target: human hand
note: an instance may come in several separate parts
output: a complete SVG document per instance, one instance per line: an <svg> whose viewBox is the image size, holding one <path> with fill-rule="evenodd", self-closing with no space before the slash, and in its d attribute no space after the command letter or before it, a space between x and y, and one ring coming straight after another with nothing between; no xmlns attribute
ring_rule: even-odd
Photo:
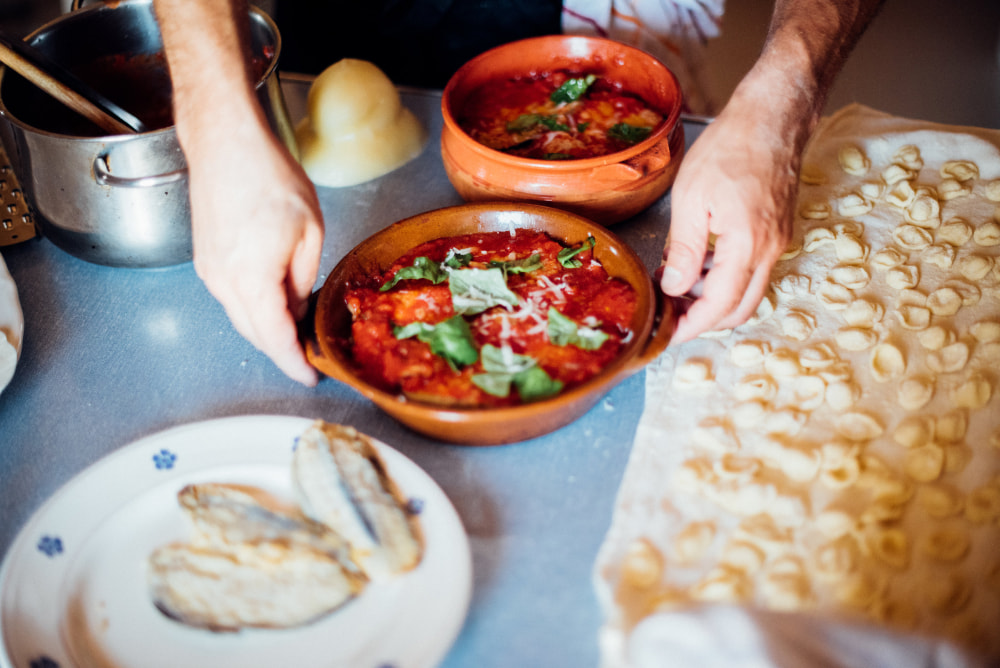
<svg viewBox="0 0 1000 668"><path fill-rule="evenodd" d="M299 165L262 122L218 127L212 136L187 153L189 167L195 270L213 296L221 303L237 331L266 355L290 378L313 387L318 379L297 338L296 320L304 316L317 275L323 240L323 222L316 191Z"/></svg>
<svg viewBox="0 0 1000 668"><path fill-rule="evenodd" d="M707 127L684 158L672 190L672 212L661 285L666 294L677 297L689 292L701 277L711 234L715 236L714 255L699 294L680 318L671 343L681 343L709 330L732 328L746 321L755 311L767 289L771 270L790 239L797 187L799 151L786 139L778 122L763 117L771 112L766 105L734 97L717 119Z"/></svg>

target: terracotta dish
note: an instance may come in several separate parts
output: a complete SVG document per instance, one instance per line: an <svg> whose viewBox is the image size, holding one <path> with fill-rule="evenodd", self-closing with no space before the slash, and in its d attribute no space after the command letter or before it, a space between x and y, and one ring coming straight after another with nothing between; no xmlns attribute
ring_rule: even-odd
<svg viewBox="0 0 1000 668"><path fill-rule="evenodd" d="M474 203L427 212L402 220L371 236L354 249L333 269L317 296L314 326L316 339L306 343L308 358L321 372L354 388L406 426L439 440L468 445L489 445L515 442L543 435L567 424L582 415L620 381L643 368L664 350L674 329L675 317L671 302L659 291L641 260L624 242L602 227L577 215L548 207L508 203ZM440 238L483 231L508 231L522 228L543 231L570 246L585 241L589 235L596 238L594 253L610 275L627 281L637 290L637 307L631 327L635 335L614 361L590 381L548 399L513 407L462 409L415 402L381 390L362 380L355 371L349 352L351 317L343 298L352 277L376 274L390 267L394 260L419 244Z"/></svg>
<svg viewBox="0 0 1000 668"><path fill-rule="evenodd" d="M673 73L652 56L638 49L611 40L590 37L557 35L526 39L489 50L465 64L448 82L442 97L443 127L441 141L442 160L449 179L460 195L467 201L505 200L546 204L574 212L607 226L638 214L662 196L673 182L684 151L684 132L680 117L683 96ZM599 157L574 160L539 160L510 155L481 145L460 128L458 121L464 101L479 87L497 81L561 69L593 73L622 85L624 89L640 97L665 117L664 123L646 139L622 151Z"/></svg>

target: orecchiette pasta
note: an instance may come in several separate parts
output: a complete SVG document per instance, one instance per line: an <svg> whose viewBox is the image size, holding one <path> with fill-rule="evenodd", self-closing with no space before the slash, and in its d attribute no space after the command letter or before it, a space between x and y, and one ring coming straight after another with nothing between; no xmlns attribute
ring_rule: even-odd
<svg viewBox="0 0 1000 668"><path fill-rule="evenodd" d="M942 180L938 187L938 194L941 199L945 201L950 201L962 197L968 196L972 191L971 186L966 185L952 178L947 178Z"/></svg>
<svg viewBox="0 0 1000 668"><path fill-rule="evenodd" d="M887 168L882 171L881 175L883 180L887 186L891 186L901 181L907 181L912 180L915 176L915 172L899 164L890 164Z"/></svg>
<svg viewBox="0 0 1000 668"><path fill-rule="evenodd" d="M941 446L935 443L928 443L908 449L904 456L903 465L904 472L913 480L924 483L936 480L940 477L944 468L945 458L945 451Z"/></svg>
<svg viewBox="0 0 1000 668"><path fill-rule="evenodd" d="M988 343L1000 341L1000 321L994 320L983 320L970 325L970 332L975 339L980 343Z"/></svg>
<svg viewBox="0 0 1000 668"><path fill-rule="evenodd" d="M946 346L938 350L932 351L928 353L926 360L927 365L930 370L936 373L951 373L959 371L963 369L967 363L969 356L969 347L963 342L957 342Z"/></svg>
<svg viewBox="0 0 1000 668"><path fill-rule="evenodd" d="M898 290L902 290L914 288L919 284L920 276L920 272L918 267L914 265L903 264L887 270L885 280L888 286Z"/></svg>
<svg viewBox="0 0 1000 668"><path fill-rule="evenodd" d="M925 585L925 594L929 609L941 615L954 615L966 607L971 597L971 588L965 579L954 573L947 573L942 577L930 578Z"/></svg>
<svg viewBox="0 0 1000 668"><path fill-rule="evenodd" d="M901 165L914 172L920 171L924 164L919 148L915 145L909 144L899 148L893 157L893 163Z"/></svg>
<svg viewBox="0 0 1000 668"><path fill-rule="evenodd" d="M799 178L802 183L809 185L824 185L828 180L826 173L818 166L814 164L809 163L803 164L800 169Z"/></svg>
<svg viewBox="0 0 1000 668"><path fill-rule="evenodd" d="M878 339L877 333L872 330L867 328L848 327L840 330L836 333L835 338L837 343L842 349L850 351L860 351L869 349L877 343Z"/></svg>
<svg viewBox="0 0 1000 668"><path fill-rule="evenodd" d="M979 409L986 405L992 397L993 388L989 379L983 373L975 372L951 390L951 401L957 408Z"/></svg>
<svg viewBox="0 0 1000 668"><path fill-rule="evenodd" d="M979 170L977 165L973 162L965 160L954 160L943 163L940 169L940 174L942 178L952 178L960 182L968 181L979 177Z"/></svg>
<svg viewBox="0 0 1000 668"><path fill-rule="evenodd" d="M836 411L842 411L856 404L860 397L861 393L860 387L856 384L850 381L836 381L828 384L825 391L825 400L828 406Z"/></svg>
<svg viewBox="0 0 1000 668"><path fill-rule="evenodd" d="M798 341L804 341L810 337L816 326L816 320L811 314L797 310L790 310L781 320L782 331L785 336Z"/></svg>
<svg viewBox="0 0 1000 668"><path fill-rule="evenodd" d="M807 201L802 204L799 211L799 215L803 218L809 220L823 220L829 218L831 214L831 208L829 203L821 201Z"/></svg>
<svg viewBox="0 0 1000 668"><path fill-rule="evenodd" d="M1000 245L1000 224L996 221L987 221L978 226L974 231L972 237L974 242L979 245L985 247L991 247Z"/></svg>
<svg viewBox="0 0 1000 668"><path fill-rule="evenodd" d="M936 243L929 246L923 251L923 260L942 269L948 269L953 265L956 255L956 248L949 244Z"/></svg>
<svg viewBox="0 0 1000 668"><path fill-rule="evenodd" d="M866 214L872 210L874 206L873 202L868 200L859 193L852 193L837 199L837 211L839 215L846 217L854 217Z"/></svg>
<svg viewBox="0 0 1000 668"><path fill-rule="evenodd" d="M934 431L937 441L950 444L960 442L965 438L968 427L968 412L960 408L957 408L938 416L935 420L935 427Z"/></svg>
<svg viewBox="0 0 1000 668"><path fill-rule="evenodd" d="M902 264L907 261L907 256L896 248L888 247L878 251L872 256L871 263L875 268L882 270L887 270Z"/></svg>
<svg viewBox="0 0 1000 668"><path fill-rule="evenodd" d="M951 287L942 287L932 292L927 299L927 306L934 315L941 316L948 316L956 314L963 304L963 300L962 296L958 291Z"/></svg>
<svg viewBox="0 0 1000 668"><path fill-rule="evenodd" d="M952 330L940 325L931 325L917 334L917 338L919 342L925 349L934 351L939 350L956 342L956 335Z"/></svg>
<svg viewBox="0 0 1000 668"><path fill-rule="evenodd" d="M909 180L901 180L888 187L888 191L885 196L885 201L899 208L904 209L910 205L916 196L916 193Z"/></svg>
<svg viewBox="0 0 1000 668"><path fill-rule="evenodd" d="M937 229L936 234L938 241L948 243L955 246L962 246L972 238L974 228L966 220L956 217L944 223Z"/></svg>
<svg viewBox="0 0 1000 668"><path fill-rule="evenodd" d="M996 521L1000 516L1000 486L996 486L987 484L977 488L968 494L965 505L965 518L975 524L983 524Z"/></svg>
<svg viewBox="0 0 1000 668"><path fill-rule="evenodd" d="M647 589L657 584L662 578L664 565L661 553L648 539L641 538L632 541L627 550L622 563L622 578L624 582L633 587L641 589Z"/></svg>
<svg viewBox="0 0 1000 668"><path fill-rule="evenodd" d="M817 297L822 305L829 310L834 311L846 309L854 300L854 294L850 289L827 278L820 286L817 292Z"/></svg>
<svg viewBox="0 0 1000 668"><path fill-rule="evenodd" d="M897 391L897 400L900 406L906 410L911 411L918 410L927 404L933 396L934 392L934 383L930 380L924 377L908 377L901 381Z"/></svg>
<svg viewBox="0 0 1000 668"><path fill-rule="evenodd" d="M903 447L912 448L928 444L934 440L935 420L929 415L910 415L901 420L893 432L893 440Z"/></svg>
<svg viewBox="0 0 1000 668"><path fill-rule="evenodd" d="M872 352L869 365L873 380L877 382L887 382L900 376L906 371L906 361L902 351L896 346L890 343L884 342L875 346Z"/></svg>
<svg viewBox="0 0 1000 668"><path fill-rule="evenodd" d="M852 412L843 414L834 427L838 434L851 441L867 441L878 437L883 433L884 428L879 420L869 414L861 412Z"/></svg>
<svg viewBox="0 0 1000 668"><path fill-rule="evenodd" d="M909 305L901 305L897 312L901 325L906 329L919 331L925 329L930 325L931 317L931 311L925 307Z"/></svg>
<svg viewBox="0 0 1000 668"><path fill-rule="evenodd" d="M673 379L673 387L686 389L703 388L711 385L714 381L713 369L711 360L707 358L690 358L677 366L674 372Z"/></svg>
<svg viewBox="0 0 1000 668"><path fill-rule="evenodd" d="M996 202L1000 201L1000 178L989 182L984 185L984 194L988 200Z"/></svg>
<svg viewBox="0 0 1000 668"><path fill-rule="evenodd" d="M941 212L940 207L940 203L934 194L921 190L916 195L905 210L905 218L911 223L919 227L927 229L934 229L940 226L941 221L940 216Z"/></svg>
<svg viewBox="0 0 1000 668"><path fill-rule="evenodd" d="M969 550L970 542L969 532L959 524L951 523L944 526L936 527L920 538L919 550L934 561L951 562L957 561L965 557Z"/></svg>
<svg viewBox="0 0 1000 668"><path fill-rule="evenodd" d="M808 369L820 369L828 367L839 359L836 353L828 343L824 342L819 342L803 348L799 353L799 361L801 366ZM1000 323L997 323L999 329Z"/></svg>
<svg viewBox="0 0 1000 668"><path fill-rule="evenodd" d="M903 248L909 250L920 250L925 248L931 244L933 240L932 236L924 229L912 224L903 223L896 226L893 231L893 238L896 243Z"/></svg>
<svg viewBox="0 0 1000 668"><path fill-rule="evenodd" d="M770 352L764 359L764 367L767 372L774 376L785 377L798 375L802 373L802 367L799 362L798 355L792 350L785 348L780 348Z"/></svg>
<svg viewBox="0 0 1000 668"><path fill-rule="evenodd" d="M730 359L737 367L746 368L762 364L765 356L770 352L771 346L769 342L753 340L746 340L734 343L730 351Z"/></svg>
<svg viewBox="0 0 1000 668"><path fill-rule="evenodd" d="M825 227L814 227L805 232L803 240L803 249L807 252L813 252L827 243L834 243L836 237L832 229Z"/></svg>
<svg viewBox="0 0 1000 668"><path fill-rule="evenodd" d="M964 509L964 497L955 487L947 483L938 482L930 484L921 485L917 493L917 503L930 517L939 519L951 517L961 514Z"/></svg>
<svg viewBox="0 0 1000 668"><path fill-rule="evenodd" d="M993 268L995 261L993 257L976 254L971 254L959 259L956 266L956 270L967 279L973 281L977 281L983 279Z"/></svg>
<svg viewBox="0 0 1000 668"><path fill-rule="evenodd" d="M872 555L880 562L894 569L902 570L908 567L910 560L910 549L908 537L902 529L892 527L872 529L868 536L867 544Z"/></svg>
<svg viewBox="0 0 1000 668"><path fill-rule="evenodd" d="M710 521L689 522L675 537L671 549L671 555L676 562L682 565L688 565L695 564L705 556L716 537L717 531L715 523Z"/></svg>
<svg viewBox="0 0 1000 668"><path fill-rule="evenodd" d="M861 176L868 172L870 166L870 162L865 153L860 147L852 145L844 145L838 152L838 161L842 169L847 173L852 175Z"/></svg>
<svg viewBox="0 0 1000 668"><path fill-rule="evenodd" d="M867 270L863 266L857 265L840 265L832 269L830 273L830 280L847 288L853 290L858 290L867 286L870 280L870 276Z"/></svg>
<svg viewBox="0 0 1000 668"><path fill-rule="evenodd" d="M867 245L856 236L851 234L843 234L837 236L834 243L836 255L839 261L849 263L854 263L863 261L867 256L869 250Z"/></svg>

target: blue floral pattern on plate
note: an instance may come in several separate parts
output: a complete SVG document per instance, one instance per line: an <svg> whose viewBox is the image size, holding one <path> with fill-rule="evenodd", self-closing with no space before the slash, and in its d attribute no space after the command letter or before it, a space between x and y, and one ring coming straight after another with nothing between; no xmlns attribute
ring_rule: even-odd
<svg viewBox="0 0 1000 668"><path fill-rule="evenodd" d="M39 541L37 545L38 550L40 551L50 558L54 557L62 553L64 549L61 539L57 536L52 536L44 535Z"/></svg>
<svg viewBox="0 0 1000 668"><path fill-rule="evenodd" d="M165 449L161 449L160 451L154 454L152 458L156 468L159 470L167 470L172 469L177 459L177 455Z"/></svg>

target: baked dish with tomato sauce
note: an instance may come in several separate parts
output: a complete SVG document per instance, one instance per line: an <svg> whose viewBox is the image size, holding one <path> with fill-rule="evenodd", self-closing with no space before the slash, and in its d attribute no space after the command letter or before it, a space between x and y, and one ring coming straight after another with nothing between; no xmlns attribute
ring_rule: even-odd
<svg viewBox="0 0 1000 668"><path fill-rule="evenodd" d="M593 256L594 238L569 247L541 232L521 229L510 232L488 232L443 238L424 243L397 259L384 273L353 282L344 296L352 318L350 350L359 374L373 386L420 401L458 407L490 407L511 406L547 398L591 379L616 357L633 335L629 327L636 309L636 291L625 281L610 276Z"/></svg>
<svg viewBox="0 0 1000 668"><path fill-rule="evenodd" d="M625 91L621 85L598 75L560 71L499 81L477 88L463 106L458 121L461 128L480 144L509 154L532 159L557 160L593 158L617 152L644 140L664 121L664 117L638 96Z"/></svg>

